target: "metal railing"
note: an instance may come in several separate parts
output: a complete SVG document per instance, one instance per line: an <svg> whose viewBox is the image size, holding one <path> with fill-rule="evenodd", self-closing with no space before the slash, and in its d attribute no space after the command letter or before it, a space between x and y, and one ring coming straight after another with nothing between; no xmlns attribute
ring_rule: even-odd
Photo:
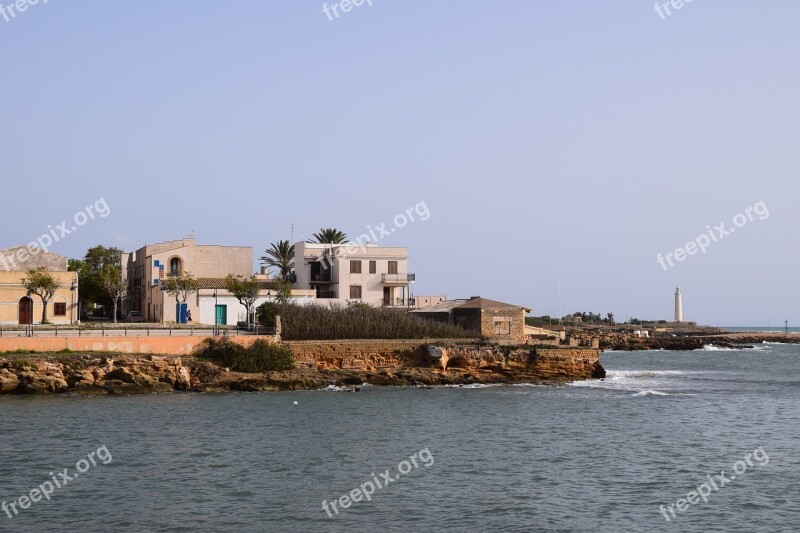
<svg viewBox="0 0 800 533"><path fill-rule="evenodd" d="M396 283L413 282L415 281L415 274L411 273L404 274L382 274L382 282Z"/></svg>
<svg viewBox="0 0 800 533"><path fill-rule="evenodd" d="M63 326L39 325L17 326L0 326L0 338L9 337L111 337L163 336L243 336L247 335L262 336L275 336L276 328L256 325L249 328L236 326L169 326L151 325L134 326L123 324L103 324L98 327L93 325L89 327L68 325Z"/></svg>

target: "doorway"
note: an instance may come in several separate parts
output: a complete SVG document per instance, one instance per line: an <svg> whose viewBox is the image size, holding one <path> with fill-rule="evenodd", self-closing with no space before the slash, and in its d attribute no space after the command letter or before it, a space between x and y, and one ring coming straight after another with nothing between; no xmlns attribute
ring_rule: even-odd
<svg viewBox="0 0 800 533"><path fill-rule="evenodd" d="M215 305L215 325L227 325L227 305Z"/></svg>
<svg viewBox="0 0 800 533"><path fill-rule="evenodd" d="M26 296L19 300L19 310L18 314L19 320L19 325L29 325L33 323L33 300L29 297Z"/></svg>

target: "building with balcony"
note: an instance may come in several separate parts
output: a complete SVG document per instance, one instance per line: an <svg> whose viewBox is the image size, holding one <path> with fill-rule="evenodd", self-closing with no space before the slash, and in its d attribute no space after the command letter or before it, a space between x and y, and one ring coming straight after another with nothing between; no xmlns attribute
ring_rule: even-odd
<svg viewBox="0 0 800 533"><path fill-rule="evenodd" d="M335 245L299 242L295 244L295 269L294 288L302 290L314 290L317 304L346 304L350 302L362 302L378 307L390 307L409 308L410 285L415 282L415 274L408 272L408 252L406 247L385 247L369 244L359 245L354 243Z"/></svg>

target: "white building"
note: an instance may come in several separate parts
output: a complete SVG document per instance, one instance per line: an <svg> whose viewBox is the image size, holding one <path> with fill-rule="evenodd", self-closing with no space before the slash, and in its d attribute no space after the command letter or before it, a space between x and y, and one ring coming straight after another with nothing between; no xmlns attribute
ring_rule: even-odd
<svg viewBox="0 0 800 533"><path fill-rule="evenodd" d="M233 326L240 322L247 322L247 310L230 292L225 289L225 278L198 278L199 287L197 292L191 295L193 306L198 310L198 314L192 317L193 323L208 325L215 324ZM253 307L253 311L266 302L274 301L275 292L272 287L273 281L262 276L257 276L261 284L258 298ZM306 305L312 303L314 299L314 291L293 289L290 302L300 305Z"/></svg>
<svg viewBox="0 0 800 533"><path fill-rule="evenodd" d="M415 281L415 274L408 273L408 252L406 247L383 247L369 244L359 245L355 243L333 245L299 242L295 244L295 275L294 288L301 290L312 290L316 296L316 303L321 304L363 302L374 306L393 307L409 307L410 284Z"/></svg>

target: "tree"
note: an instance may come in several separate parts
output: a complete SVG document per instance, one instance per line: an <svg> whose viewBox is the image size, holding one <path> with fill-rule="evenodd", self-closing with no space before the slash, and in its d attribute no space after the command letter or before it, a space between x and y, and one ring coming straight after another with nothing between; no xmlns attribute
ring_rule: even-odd
<svg viewBox="0 0 800 533"><path fill-rule="evenodd" d="M97 245L88 250L83 260L69 260L68 270L72 271L81 270L80 279L80 299L82 308L88 310L97 305L104 306L115 306L114 296L119 291L109 292L107 285L112 269L116 267L120 284L122 278L121 274L122 270L121 260L122 250L114 247L108 247ZM116 310L114 310L114 317L116 321Z"/></svg>
<svg viewBox="0 0 800 533"><path fill-rule="evenodd" d="M187 271L182 273L170 273L162 282L162 289L168 294L174 297L177 304L185 303L190 295L198 290L199 286L198 281Z"/></svg>
<svg viewBox="0 0 800 533"><path fill-rule="evenodd" d="M225 279L225 288L247 309L247 324L250 325L250 320L253 313L253 307L259 295L260 283L254 275L248 278L240 275L235 276L230 273Z"/></svg>
<svg viewBox="0 0 800 533"><path fill-rule="evenodd" d="M291 299L291 293L292 289L291 284L285 281L281 280L277 280L273 282L272 289L274 292L275 301L281 306L287 304Z"/></svg>
<svg viewBox="0 0 800 533"><path fill-rule="evenodd" d="M107 264L103 265L100 271L95 274L95 280L105 291L112 301L113 317L113 322L117 324L117 311L119 300L127 294L127 283L122 279L121 270L121 263L116 264Z"/></svg>
<svg viewBox="0 0 800 533"><path fill-rule="evenodd" d="M276 243L272 243L269 249L265 250L265 256L261 257L261 261L268 267L272 267L277 268L283 281L288 281L291 271L294 266L295 247L286 240L281 240Z"/></svg>
<svg viewBox="0 0 800 533"><path fill-rule="evenodd" d="M321 228L319 232L313 234L314 240L309 242L315 242L321 244L341 244L347 242L347 237L345 233L335 228Z"/></svg>
<svg viewBox="0 0 800 533"><path fill-rule="evenodd" d="M43 305L42 316L42 324L47 323L47 309L49 301L52 299L56 291L61 287L62 283L58 280L43 267L39 267L27 271L27 276L21 279L21 283L27 291L40 297Z"/></svg>

